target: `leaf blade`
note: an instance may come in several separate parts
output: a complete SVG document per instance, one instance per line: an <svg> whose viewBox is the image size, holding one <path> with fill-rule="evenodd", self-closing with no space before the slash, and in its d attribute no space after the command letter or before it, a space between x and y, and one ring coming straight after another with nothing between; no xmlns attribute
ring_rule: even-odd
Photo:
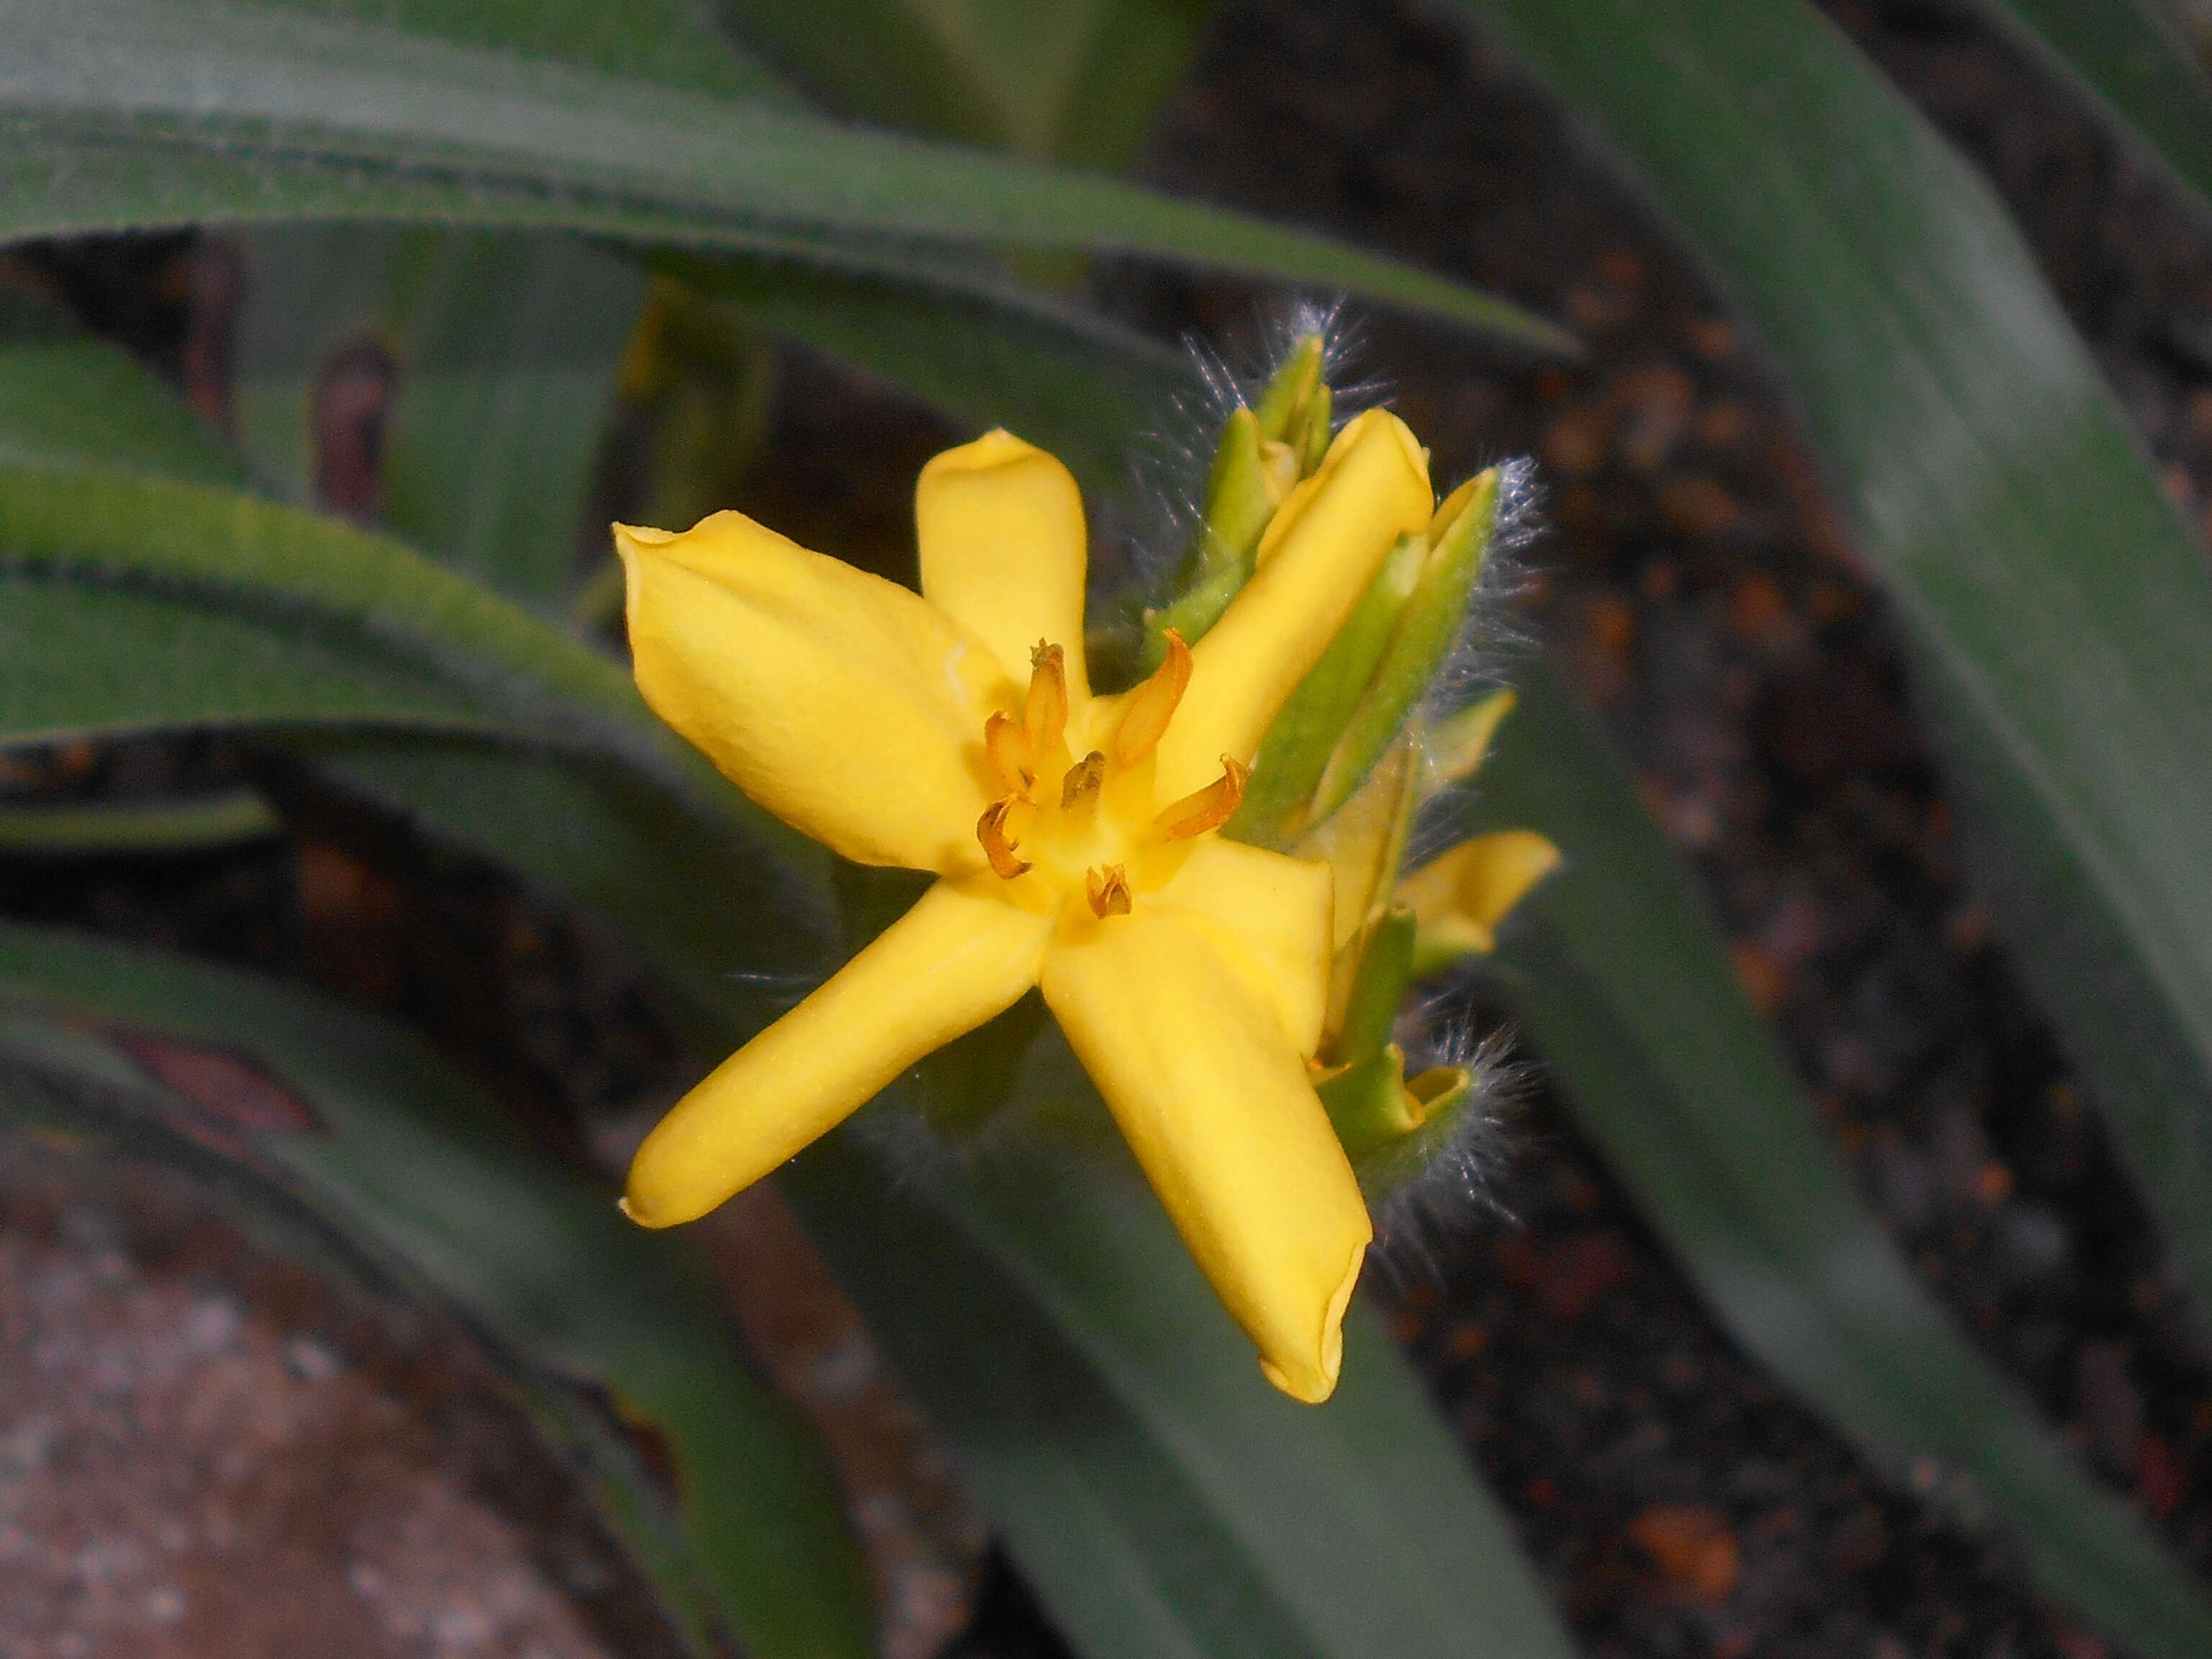
<svg viewBox="0 0 2212 1659"><path fill-rule="evenodd" d="M211 218L420 216L539 225L836 260L857 234L880 244L995 245L1134 253L1359 290L1382 301L1454 318L1536 350L1571 351L1564 332L1503 301L1322 237L1091 176L1060 173L669 86L621 82L550 60L530 61L397 30L173 0L82 0L64 24L34 0L3 0L0 27L11 48L0 70L0 111L15 125L0 235L16 237Z"/></svg>
<svg viewBox="0 0 2212 1659"><path fill-rule="evenodd" d="M2169 506L2122 415L1989 190L1811 8L1698 0L1549 8L1530 0L1467 0L1466 13L1487 21L1594 118L1728 282L1792 375L1811 428L1903 619L1917 676L1971 818L2002 836L2003 857L1981 864L2002 933L2095 1092L2199 1296L2212 1289L2212 1219L2199 1200L2212 1173L2212 1140L2200 1128L2212 1100L2212 755L2199 711L2212 704L2212 571Z"/></svg>

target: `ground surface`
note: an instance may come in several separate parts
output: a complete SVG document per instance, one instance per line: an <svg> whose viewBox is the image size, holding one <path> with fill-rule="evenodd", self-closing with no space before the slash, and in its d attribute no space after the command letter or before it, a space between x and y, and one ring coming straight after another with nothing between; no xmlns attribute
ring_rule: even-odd
<svg viewBox="0 0 2212 1659"><path fill-rule="evenodd" d="M1404 5L1233 4L1146 163L1158 181L1317 224L1501 288L1573 323L1593 348L1582 368L1533 372L1407 324L1373 319L1365 357L1452 476L1501 454L1534 453L1551 493L1531 611L1620 742L1664 825L1705 878L1749 989L1772 1016L1872 1202L1963 1325L2201 1571L2212 1570L2212 1361L2087 1100L1991 939L1911 708L1891 623L1832 518L1775 380L1724 302L1509 68ZM2038 1599L2004 1546L1953 1529L1908 1486L1886 1481L1740 1353L1638 1222L1559 1098L1535 1090L1496 1185L1510 1215L1476 1222L1393 1295L1401 1332L1588 1651L1627 1655L2095 1655L2102 1650ZM94 1199L48 1194L7 1211L0 1273L0 1607L35 1606L49 1651L232 1652L193 1643L227 1564L343 1607L360 1654L434 1651L443 1629L495 1653L591 1651L573 1593L498 1504L438 1473L439 1392L376 1382L336 1347L301 1371L295 1328L260 1310L219 1262L185 1272L100 1224ZM0 908L274 966L414 1019L543 1125L665 1092L682 1066L618 951L495 877L289 780L301 836L254 853L155 864L0 865ZM1840 22L1990 173L2192 515L2212 503L2212 243L2034 74L1939 8L1849 6ZM814 544L886 557L905 535L906 483L945 429L803 359L781 376L771 445L742 503ZM191 744L38 757L12 775L22 792L140 791L260 763ZM70 264L76 299L97 321L188 360L164 249ZM1251 319L1244 293L1149 278L1113 287L1114 302L1151 325L1234 335ZM965 1651L1008 1656L1056 1650L1015 1577L992 1564ZM317 1530L245 1526L220 1556L200 1516L257 1480L326 1519ZM975 1562L963 1522L924 1506L908 1531L939 1595ZM54 1483L64 1447L87 1484L109 1507Z"/></svg>

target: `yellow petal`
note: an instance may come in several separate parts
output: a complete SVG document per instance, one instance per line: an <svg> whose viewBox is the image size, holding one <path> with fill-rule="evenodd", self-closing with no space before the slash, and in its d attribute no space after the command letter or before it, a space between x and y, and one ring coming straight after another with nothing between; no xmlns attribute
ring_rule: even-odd
<svg viewBox="0 0 2212 1659"><path fill-rule="evenodd" d="M1079 704L1089 698L1084 641L1086 530L1079 492L1070 473L1056 459L1000 429L933 459L920 475L915 507L922 592L992 646L1009 674L1026 683L1033 648L1041 640L1062 647L1071 699Z"/></svg>
<svg viewBox="0 0 2212 1659"><path fill-rule="evenodd" d="M988 715L1017 697L993 650L939 609L897 585L801 548L738 514L724 512L684 535L617 526L616 540L628 571L628 623L636 682L649 705L754 799L803 833L859 862L968 873L983 861L973 832L978 814L996 792L981 738Z"/></svg>
<svg viewBox="0 0 2212 1659"><path fill-rule="evenodd" d="M1409 733L1389 748L1357 793L1327 819L1305 833L1291 850L1297 859L1328 862L1334 872L1336 950L1344 951L1390 897L1391 885L1397 876L1418 803L1419 775L1418 733Z"/></svg>
<svg viewBox="0 0 2212 1659"><path fill-rule="evenodd" d="M1421 787L1425 800L1467 781L1477 773L1487 758L1498 729L1516 704L1516 696L1511 689L1503 689L1465 707L1429 726L1425 737L1426 774Z"/></svg>
<svg viewBox="0 0 2212 1659"><path fill-rule="evenodd" d="M678 1103L641 1146L629 1174L623 1207L641 1224L660 1228L695 1219L770 1171L848 1116L921 1057L1006 1009L1035 984L1051 922L1004 899L997 877L983 876L973 883L940 882L832 978L722 1064Z"/></svg>
<svg viewBox="0 0 2212 1659"><path fill-rule="evenodd" d="M1506 830L1475 837L1453 848L1404 877L1397 887L1397 900L1414 910L1421 939L1416 957L1425 961L1449 955L1489 951L1494 947L1496 927L1524 895L1562 861L1559 850L1543 836L1526 830Z"/></svg>
<svg viewBox="0 0 2212 1659"><path fill-rule="evenodd" d="M1325 652L1398 538L1425 529L1433 508L1425 453L1401 421L1378 409L1355 417L1335 439L1321 468L1294 490L1268 526L1255 575L1195 647L1190 687L1160 744L1159 793L1167 799L1209 782L1224 751L1249 763L1279 708Z"/></svg>
<svg viewBox="0 0 2212 1659"><path fill-rule="evenodd" d="M1140 903L1133 915L1114 918L1047 954L1041 981L1046 998L1181 1234L1229 1310L1257 1345L1267 1379L1294 1399L1317 1402L1333 1392L1341 1361L1341 1322L1372 1231L1353 1175L1278 1013L1191 921Z"/></svg>
<svg viewBox="0 0 2212 1659"><path fill-rule="evenodd" d="M1332 953L1332 873L1330 866L1210 836L1199 840L1174 877L1146 900L1147 903L1185 916L1203 929L1227 963L1239 970L1274 1006L1291 1048L1301 1056L1310 1056L1319 1045L1326 1010Z"/></svg>

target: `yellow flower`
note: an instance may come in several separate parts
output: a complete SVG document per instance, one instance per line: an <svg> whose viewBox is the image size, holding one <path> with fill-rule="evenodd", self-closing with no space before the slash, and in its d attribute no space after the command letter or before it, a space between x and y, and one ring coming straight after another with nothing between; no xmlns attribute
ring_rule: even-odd
<svg viewBox="0 0 2212 1659"><path fill-rule="evenodd" d="M1182 1237L1281 1390L1306 1401L1327 1398L1340 1370L1342 1316L1372 1231L1356 1182L1308 1076L1324 1016L1333 937L1329 868L1221 839L1253 756L1278 708L1327 647L1396 538L1426 525L1432 507L1425 454L1396 418L1376 410L1351 422L1271 522L1253 579L1194 648L1177 639L1153 678L1117 696L1091 693L1084 654L1085 525L1074 481L1054 459L1000 431L935 458L921 474L916 503L922 594L806 550L734 513L717 514L685 535L618 526L636 680L649 705L756 800L813 838L860 863L932 870L940 878L908 914L692 1091L650 1134L630 1170L624 1206L643 1225L673 1225L704 1213L837 1124L917 1060L1039 988Z"/></svg>

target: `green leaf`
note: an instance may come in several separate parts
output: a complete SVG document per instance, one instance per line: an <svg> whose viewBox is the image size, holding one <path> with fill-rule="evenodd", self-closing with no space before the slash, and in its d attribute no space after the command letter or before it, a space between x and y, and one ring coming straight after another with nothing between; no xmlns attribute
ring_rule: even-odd
<svg viewBox="0 0 2212 1659"><path fill-rule="evenodd" d="M930 0L742 0L732 9L745 27L838 103L890 124L1037 158L1049 157L1114 171L1131 161L1149 135L1154 118L1188 69L1213 4L1208 0L992 0L949 5Z"/></svg>
<svg viewBox="0 0 2212 1659"><path fill-rule="evenodd" d="M800 102L777 77L708 21L715 9L682 0L625 0L617 7L596 0L265 0L280 9L341 21L388 25L465 44L568 62L611 75L682 86L704 93L799 106Z"/></svg>
<svg viewBox="0 0 2212 1659"><path fill-rule="evenodd" d="M1127 472L1130 436L1165 420L1194 383L1188 356L1100 317L1004 284L989 300L919 292L879 279L805 271L757 260L718 264L667 258L665 270L728 298L761 325L793 337L898 387L978 429L1004 425L1058 456L1087 483L1121 483Z"/></svg>
<svg viewBox="0 0 2212 1659"><path fill-rule="evenodd" d="M1527 0L1470 5L1599 124L1729 283L1790 372L1811 428L1896 603L1967 815L1999 848L1978 866L2021 964L2090 1082L2200 1295L2212 1289L2212 755L2203 710L2212 707L2212 570L2166 502L2135 437L1988 189L1809 6L1740 0L1603 0L1567 8Z"/></svg>
<svg viewBox="0 0 2212 1659"><path fill-rule="evenodd" d="M734 799L701 758L648 714L623 667L392 538L246 494L94 466L0 462L0 545L26 575L125 582L249 606L267 618L290 613L304 634L319 627L331 637L352 636L390 661L406 662L429 688L450 684L514 732L614 754L670 780L696 780L708 796Z"/></svg>
<svg viewBox="0 0 2212 1659"><path fill-rule="evenodd" d="M30 465L93 465L136 474L234 486L244 482L245 470L238 456L191 410L124 350L109 343L67 333L10 331L0 337L0 459Z"/></svg>
<svg viewBox="0 0 2212 1659"><path fill-rule="evenodd" d="M1702 901L1598 735L1547 668L1531 664L1518 677L1521 702L1481 775L1480 803L1457 828L1533 827L1567 850L1569 864L1517 909L1501 941L1498 981L1605 1155L1734 1335L1898 1476L1929 1458L1947 1477L1938 1493L1967 1522L1994 1520L2020 1540L2050 1589L2146 1659L2212 1654L2212 1605L2129 1508L2094 1486L2034 1409L1963 1340L1861 1203L1763 1022L1745 999Z"/></svg>
<svg viewBox="0 0 2212 1659"><path fill-rule="evenodd" d="M617 1214L611 1194L521 1150L513 1125L414 1040L362 1014L243 974L44 932L7 927L0 941L0 1051L33 1071L73 1073L128 1095L167 1097L170 1112L208 1148L236 1147L247 1170L264 1170L332 1230L469 1321L524 1366L601 1389L623 1417L658 1433L674 1465L687 1584L638 1523L652 1501L635 1480L617 1522L703 1653L709 1638L686 1611L703 1586L706 1607L762 1656L862 1656L872 1651L866 1588L826 1461L792 1413L751 1374L733 1344L708 1274L678 1241L635 1230ZM199 1072L245 1060L313 1127L251 1128L199 1091L174 1100L195 1068L162 1064L180 1054Z"/></svg>
<svg viewBox="0 0 2212 1659"><path fill-rule="evenodd" d="M1305 1408L1273 1392L1134 1168L1111 1144L1054 1152L1022 1129L994 1131L988 1147L957 1154L898 1133L897 1107L878 1107L871 1125L817 1144L784 1178L817 1241L938 1425L1062 1629L1085 1652L1121 1659L1182 1656L1562 1658L1571 1650L1506 1528L1386 1336L1364 1306L1346 1322L1343 1381L1328 1406ZM1060 1043L1048 1038L1032 1052L1060 1056L1063 1075L1047 1081L1029 1067L1023 1099L1052 1092L1093 1124L1106 1115Z"/></svg>
<svg viewBox="0 0 2212 1659"><path fill-rule="evenodd" d="M497 713L351 641L329 641L310 629L283 629L260 617L90 581L52 580L40 573L0 573L0 744L16 744L209 726L364 724L453 729L507 730Z"/></svg>
<svg viewBox="0 0 2212 1659"><path fill-rule="evenodd" d="M90 465L102 434L70 404L79 365L91 365L120 433L148 466L202 476L227 471L197 426L141 372L100 347L40 342L0 347L0 548L15 564L0 583L0 744L179 726L341 726L459 730L592 750L574 775L551 772L519 748L484 748L471 773L511 793L497 810L577 855L587 829L634 864L664 857L682 895L657 910L657 922L701 945L699 890L758 902L777 922L753 942L763 945L830 910L825 854L760 811L649 715L620 666L388 538L234 491ZM731 1015L757 1004L727 984L691 984L692 1000Z"/></svg>
<svg viewBox="0 0 2212 1659"><path fill-rule="evenodd" d="M282 835L283 823L258 792L244 787L191 797L148 801L107 799L63 805L0 805L0 854L15 856L73 856L185 851L223 848Z"/></svg>
<svg viewBox="0 0 2212 1659"><path fill-rule="evenodd" d="M344 225L262 229L242 237L246 297L236 322L234 415L247 455L297 503L313 504L319 450L317 396L351 354L392 376L376 430L381 453L367 456L383 523L442 561L525 602L550 607L574 586L581 515L620 362L647 281L632 263L563 238Z"/></svg>
<svg viewBox="0 0 2212 1659"><path fill-rule="evenodd" d="M302 633L354 631L388 662L411 656L429 684L473 680L473 701L502 709L514 726L556 735L580 711L607 740L673 754L682 747L647 712L620 666L391 538L246 493L235 486L240 469L187 410L120 352L93 342L34 337L0 342L0 550L15 575L198 592L200 601L291 617Z"/></svg>
<svg viewBox="0 0 2212 1659"><path fill-rule="evenodd" d="M902 243L943 251L991 246L1127 252L1332 287L1449 317L1544 351L1572 350L1563 332L1502 301L1337 242L1114 182L859 130L750 100L724 99L389 28L186 0L81 0L64 19L38 0L0 3L0 36L8 42L0 103L15 136L0 167L0 235L16 237L193 221L399 217L596 232L631 240L787 255L848 270L918 272ZM962 268L939 262L933 278L957 281Z"/></svg>
<svg viewBox="0 0 2212 1659"><path fill-rule="evenodd" d="M2166 168L2202 212L2212 212L2212 83L2173 20L2156 0L1976 0L1977 8L1992 24L2066 77L2106 111L2142 152Z"/></svg>

